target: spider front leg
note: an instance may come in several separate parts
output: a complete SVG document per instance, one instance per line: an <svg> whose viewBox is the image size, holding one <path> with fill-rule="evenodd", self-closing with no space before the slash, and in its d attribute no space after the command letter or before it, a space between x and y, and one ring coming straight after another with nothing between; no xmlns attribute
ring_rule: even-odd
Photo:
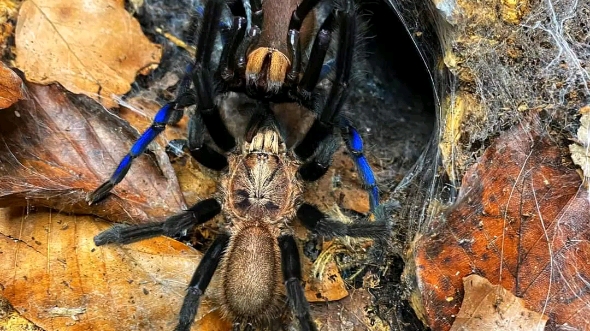
<svg viewBox="0 0 590 331"><path fill-rule="evenodd" d="M219 0L209 2L205 7L203 27L199 33L196 58L194 64L188 66L179 86L176 99L162 107L155 116L151 126L144 132L134 144L127 155L122 159L114 172L108 180L87 196L88 203L93 204L105 198L114 187L125 177L131 166L134 159L143 153L151 142L163 131L168 123L177 123L183 115L183 109L196 103L203 119L205 125L209 131L215 143L224 150L231 150L235 145L235 140L228 131L223 122L214 101L216 95L214 78L210 68L210 60L223 7L226 2ZM196 96L189 91L191 78L196 89Z"/></svg>
<svg viewBox="0 0 590 331"><path fill-rule="evenodd" d="M324 56L328 46L333 25L332 20L334 16L338 15L339 24L338 47L335 78L323 108L310 129L300 143L294 150L299 158L306 161L299 170L300 177L308 181L315 181L324 175L331 164L333 154L338 149L334 137L335 127L339 129L343 139L360 175L364 187L369 191L371 212L379 205L379 194L373 172L363 153L363 144L361 136L348 120L340 114L348 94L348 88L350 81L358 28L353 6L351 2L347 2L347 7L343 11L330 14L321 27L312 49L312 54L316 53L321 59L309 64L300 85L299 93L310 94L320 75Z"/></svg>
<svg viewBox="0 0 590 331"><path fill-rule="evenodd" d="M151 142L163 131L168 123L178 121L182 116L182 108L191 105L192 98L185 93L178 97L172 102L168 103L159 110L155 116L151 126L145 131L141 135L131 148L127 155L122 159L116 169L108 180L88 195L86 199L90 205L91 205L105 198L114 187L117 184L125 177L131 166L134 159L143 153Z"/></svg>
<svg viewBox="0 0 590 331"><path fill-rule="evenodd" d="M286 85L289 86L293 85L298 81L301 68L301 63L302 53L300 41L300 31L305 18L319 2L319 0L303 0L293 12L290 20L287 41L291 59L291 67L286 75L285 80Z"/></svg>
<svg viewBox="0 0 590 331"><path fill-rule="evenodd" d="M226 5L225 0L212 0L207 2L204 12L204 20L198 38L197 50L195 60L193 72L193 82L196 92L197 109L207 130L215 144L224 151L228 151L234 148L236 144L235 139L228 130L222 118L218 107L215 102L215 98L225 91L219 90L219 83L216 79L216 72L212 69L211 56L214 51L215 41L218 31L219 23L223 10ZM235 25L232 29L236 30Z"/></svg>
<svg viewBox="0 0 590 331"><path fill-rule="evenodd" d="M357 35L357 24L352 4L348 3L348 8L344 11L337 13L339 26L338 47L336 58L336 64L335 77L331 88L321 111L316 118L310 129L294 151L300 159L307 160L314 154L320 145L329 135L333 134L334 128L337 124L341 110L348 96L348 87L350 83L351 74Z"/></svg>

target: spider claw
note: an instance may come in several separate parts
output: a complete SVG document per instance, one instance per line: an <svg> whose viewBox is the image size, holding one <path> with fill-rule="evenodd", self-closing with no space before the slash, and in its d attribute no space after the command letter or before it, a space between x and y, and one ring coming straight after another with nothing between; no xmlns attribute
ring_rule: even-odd
<svg viewBox="0 0 590 331"><path fill-rule="evenodd" d="M95 204L105 198L113 188L114 184L110 181L105 181L102 185L92 192L87 195L86 200L89 206Z"/></svg>

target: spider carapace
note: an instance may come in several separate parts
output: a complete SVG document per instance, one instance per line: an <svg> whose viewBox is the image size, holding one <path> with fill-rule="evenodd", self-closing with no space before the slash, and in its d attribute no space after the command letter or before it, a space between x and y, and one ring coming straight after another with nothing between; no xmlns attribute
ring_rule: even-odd
<svg viewBox="0 0 590 331"><path fill-rule="evenodd" d="M207 222L220 213L225 217L219 233L204 255L189 285L179 315L177 330L189 330L197 313L200 301L208 287L207 295L219 308L225 318L234 323L236 329L276 326L288 306L300 330L317 330L303 291L300 255L291 226L296 217L310 231L325 237L347 237L386 238L389 232L389 220L380 212L378 191L372 171L363 153L363 143L360 135L343 114L352 79L351 71L356 57L358 33L358 18L353 0L326 0L329 10L318 29L314 29L313 11L321 0L286 1L270 0L245 0L228 3L224 0L210 0L205 4L197 40L196 59L180 83L175 100L163 106L156 115L152 124L131 148L109 179L88 196L89 203L98 203L124 178L132 163L167 125L179 121L186 107L197 106L190 114L186 147L191 156L204 167L223 172L218 193L161 222L133 226L117 225L95 236L95 244L119 243L123 244L160 235L177 236L188 228ZM306 182L316 181L327 172L338 145L338 137L343 140L369 194L372 220L360 219L347 224L332 219L301 198ZM292 146L285 145L286 127L277 118L275 105L295 102L315 115L314 122L301 139ZM230 132L221 114L221 105L228 96L234 91L250 99L246 111L249 115L244 133L236 137ZM232 24L225 38L219 58L213 58L221 18L228 10L233 16ZM327 54L333 48L330 83L320 89ZM292 11L277 5L289 3L296 7ZM206 139L207 133L217 148L211 147ZM337 35L332 48L332 33ZM310 37L316 31L313 43Z"/></svg>

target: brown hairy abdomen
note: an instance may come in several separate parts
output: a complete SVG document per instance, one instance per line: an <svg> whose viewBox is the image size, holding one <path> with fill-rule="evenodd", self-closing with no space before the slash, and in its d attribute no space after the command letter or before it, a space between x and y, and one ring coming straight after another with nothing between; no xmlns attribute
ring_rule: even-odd
<svg viewBox="0 0 590 331"><path fill-rule="evenodd" d="M227 313L231 314L233 318L253 320L260 320L275 315L281 301L281 284L282 275L280 269L280 259L277 244L277 240L268 230L265 225L258 226L254 225L237 230L231 241L224 259L223 292L224 305Z"/></svg>
<svg viewBox="0 0 590 331"><path fill-rule="evenodd" d="M299 0L264 0L262 4L264 15L264 19L259 46L269 47L277 49L288 56L289 53L287 47L287 39L289 24L293 10L295 10L300 2ZM302 26L300 35L302 46L304 49L311 39L311 35L314 29L315 16L312 11L304 21Z"/></svg>

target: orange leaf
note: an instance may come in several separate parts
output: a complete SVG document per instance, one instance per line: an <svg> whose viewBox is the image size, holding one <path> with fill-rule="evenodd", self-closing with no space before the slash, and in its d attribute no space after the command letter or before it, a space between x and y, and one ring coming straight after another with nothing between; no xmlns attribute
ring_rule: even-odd
<svg viewBox="0 0 590 331"><path fill-rule="evenodd" d="M202 255L195 250L166 237L159 237L127 245L111 245L96 247L92 238L110 225L88 216L69 216L52 212L41 212L27 215L22 209L0 209L0 250L2 254L0 261L0 293L26 318L46 330L170 330L176 324L186 287ZM193 330L221 330L228 329L204 302Z"/></svg>
<svg viewBox="0 0 590 331"><path fill-rule="evenodd" d="M418 282L430 327L435 330L448 330L459 308L463 295L462 277L475 273L497 283L525 301L528 309L550 316L549 325L567 325L582 330L590 329L590 294L588 283L590 276L590 209L588 191L582 190L579 175L564 161L566 150L561 150L536 121L503 133L486 151L479 161L465 174L456 205L442 218L436 221L429 232L417 239L414 250Z"/></svg>
<svg viewBox="0 0 590 331"><path fill-rule="evenodd" d="M9 68L2 62L0 62L0 109L7 108L19 100L24 99L24 88L23 83L20 77L13 71Z"/></svg>
<svg viewBox="0 0 590 331"><path fill-rule="evenodd" d="M31 100L21 101L8 111L0 112L0 165L0 206L10 206L35 204L78 213L93 214L118 222L140 223L168 217L186 207L174 171L163 148L155 143L153 152L158 164L145 155L137 158L127 176L113 191L112 195L98 205L88 206L85 200L87 194L107 180L138 136L138 132L132 129L126 122L104 110L99 104L86 97L70 95L57 86L43 86L28 84Z"/></svg>
<svg viewBox="0 0 590 331"><path fill-rule="evenodd" d="M110 96L124 94L130 90L130 85L139 71L159 63L161 56L160 46L152 43L143 35L140 25L125 9L122 1L109 0L83 1L46 0L41 2L30 0L23 2L20 10L15 34L16 50L16 66L26 74L27 80L43 84L58 82L71 92L84 94L101 101L107 108L118 105Z"/></svg>

